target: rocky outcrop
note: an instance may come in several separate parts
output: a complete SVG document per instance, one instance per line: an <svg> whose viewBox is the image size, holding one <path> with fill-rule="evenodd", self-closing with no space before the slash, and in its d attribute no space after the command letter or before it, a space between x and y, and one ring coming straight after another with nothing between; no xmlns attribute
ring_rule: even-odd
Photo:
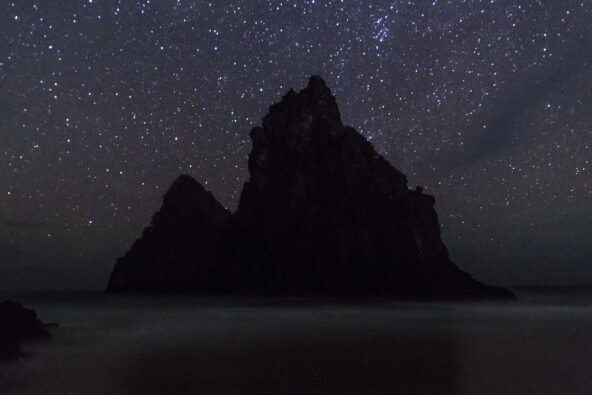
<svg viewBox="0 0 592 395"><path fill-rule="evenodd" d="M313 76L305 89L298 93L290 90L279 103L272 105L262 124L251 131L253 146L248 161L251 178L244 186L238 208L223 231L221 226L212 229L212 234L220 235L219 242L199 245L202 250L213 249L208 267L192 285L194 291L210 293L285 295L390 296L411 298L512 297L510 291L485 285L474 280L451 261L442 242L433 197L423 193L422 187L409 190L406 177L387 162L356 129L343 125L335 99L321 78ZM158 275L176 266L154 254L147 254L134 244L138 254L152 259L137 260L136 271L157 276L163 287L171 282ZM170 222L171 230L181 228L188 233L203 225L186 217L179 223ZM192 252L185 254L186 267L201 262L201 258ZM193 200L187 195L186 204Z"/></svg>
<svg viewBox="0 0 592 395"><path fill-rule="evenodd" d="M435 198L423 193L421 188L409 190L406 177L379 155L367 140L352 128L343 125L335 99L321 77L312 77L307 87L299 93L290 90L278 104L272 105L261 126L251 131L253 146L248 162L251 179L245 184L238 207L224 236L224 270L217 281L229 292L237 290L250 293L357 295L384 295L416 298L501 296L510 295L506 291L478 283L452 263L440 237L440 228L434 208ZM228 285L229 277L239 280Z"/></svg>
<svg viewBox="0 0 592 395"><path fill-rule="evenodd" d="M47 329L47 325L38 320L35 311L24 307L18 303L10 301L5 301L0 304L0 360L14 359L22 355L21 346L22 342L30 340L43 340L50 339L51 335Z"/></svg>
<svg viewBox="0 0 592 395"><path fill-rule="evenodd" d="M142 237L137 240L123 257L118 260L111 275L107 289L108 292L127 291L193 291L202 287L207 279L207 268L211 266L219 238L231 214L207 191L194 179L186 174L176 179L164 196L162 207L153 217L151 223L143 232Z"/></svg>

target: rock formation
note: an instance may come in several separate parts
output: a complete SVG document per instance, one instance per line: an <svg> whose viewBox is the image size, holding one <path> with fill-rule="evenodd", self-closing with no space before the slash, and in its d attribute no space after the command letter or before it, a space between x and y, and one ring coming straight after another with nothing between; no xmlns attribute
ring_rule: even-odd
<svg viewBox="0 0 592 395"><path fill-rule="evenodd" d="M37 319L35 311L24 307L18 303L10 301L5 301L0 304L0 360L6 360L16 358L22 354L21 349L21 344L23 341L43 339L50 339L51 335L46 328L48 326Z"/></svg>
<svg viewBox="0 0 592 395"><path fill-rule="evenodd" d="M107 290L111 292L124 291L192 291L203 287L202 281L207 280L207 268L211 266L218 240L231 214L215 198L190 176L180 175L164 195L162 207L153 217L151 223L143 232L142 237L135 242L123 258L119 258L111 275Z"/></svg>
<svg viewBox="0 0 592 395"><path fill-rule="evenodd" d="M253 144L248 163L251 178L244 186L237 211L226 224L227 215L211 197L207 206L187 194L175 217L168 218L169 230L192 235L207 224L217 224L209 230L218 242L201 243L200 238L192 236L195 250L185 247L183 272L191 267L203 268L201 256L193 251L207 251L206 268L200 272L201 277L188 286L197 292L236 294L281 295L385 296L413 298L512 297L509 291L479 283L463 272L449 259L447 250L442 242L433 197L423 193L421 188L409 190L405 176L389 164L355 129L343 125L335 99L321 77L313 76L305 89L298 93L290 90L279 103L272 105L261 126L250 131ZM142 238L116 266L108 289L139 289L137 279L144 284L146 276L158 278L159 287L142 287L176 290L176 286L162 274L179 267L168 257L152 252L153 243L141 243ZM202 210L201 219L214 217L220 220L199 223L188 214ZM134 264L133 274L122 277L116 273L127 267L126 259ZM173 248L170 239L160 239L161 250ZM112 287L115 277L118 287Z"/></svg>

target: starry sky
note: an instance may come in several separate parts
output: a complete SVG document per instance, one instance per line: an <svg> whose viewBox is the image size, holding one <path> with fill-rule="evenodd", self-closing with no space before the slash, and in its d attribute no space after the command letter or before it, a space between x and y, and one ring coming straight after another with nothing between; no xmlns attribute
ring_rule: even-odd
<svg viewBox="0 0 592 395"><path fill-rule="evenodd" d="M425 192L435 195L444 240L455 262L478 279L498 284L592 284L592 1L550 0L377 1L229 1L117 0L8 1L0 1L0 289L79 289L104 287L115 261L141 233L173 179L183 172L194 176L228 208L235 210L243 183L248 179L249 132L290 87L302 90L311 74L321 74L335 95L344 121L362 133L386 159L408 176L411 186L425 185Z"/></svg>

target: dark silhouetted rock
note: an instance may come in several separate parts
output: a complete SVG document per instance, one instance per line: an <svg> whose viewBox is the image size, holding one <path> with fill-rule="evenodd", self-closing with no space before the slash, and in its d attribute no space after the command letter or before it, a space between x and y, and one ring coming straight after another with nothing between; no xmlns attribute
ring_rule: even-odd
<svg viewBox="0 0 592 395"><path fill-rule="evenodd" d="M38 320L35 311L24 307L18 303L10 301L5 301L0 304L0 360L4 360L16 358L21 355L21 342L29 340L50 339L52 335L46 330L47 325Z"/></svg>
<svg viewBox="0 0 592 395"><path fill-rule="evenodd" d="M195 292L270 295L392 296L407 298L452 298L513 297L509 291L477 282L451 262L442 242L433 197L424 193L421 187L409 190L405 176L388 163L356 129L343 125L335 99L321 77L313 76L305 89L298 93L290 90L279 103L272 105L261 126L251 129L253 146L248 161L251 178L244 186L238 208L222 232L227 216L210 196L206 206L186 192L174 216L168 216L169 231L191 235L198 230L203 233L206 224L193 218L189 212L201 212L224 220L208 222L213 238L202 244L200 238L190 238L200 243L183 249L184 271L193 264L200 268L202 258L194 251L216 251L192 287ZM135 289L161 288L177 289L165 274L179 267L168 255L154 252L154 244L159 245L158 251L168 251L177 247L177 238L148 238L146 234L117 265L110 284L150 283L146 278L154 279L160 287L129 287ZM120 272L131 266L128 262L133 262L133 278L122 281ZM220 244L213 242L221 233ZM152 228L155 234L158 226L155 222Z"/></svg>
<svg viewBox="0 0 592 395"><path fill-rule="evenodd" d="M509 291L480 284L455 266L442 242L433 197L422 193L422 188L408 190L406 177L377 153L369 142L352 128L342 125L336 101L322 79L314 75L305 89L298 93L290 90L279 103L272 106L261 127L255 127L251 133L253 146L248 163L251 179L245 184L237 211L231 220L224 238L224 265L217 281L229 292L236 290L249 293L359 295L383 295L418 298L432 298L510 296ZM228 279L238 279L230 284Z"/></svg>
<svg viewBox="0 0 592 395"><path fill-rule="evenodd" d="M151 224L144 231L142 237L135 242L125 256L119 259L111 275L107 290L111 292L124 291L187 291L199 289L202 280L207 280L206 270L211 264L217 242L231 214L217 202L211 193L207 191L194 179L186 174L176 179L164 196L161 209L153 216Z"/></svg>

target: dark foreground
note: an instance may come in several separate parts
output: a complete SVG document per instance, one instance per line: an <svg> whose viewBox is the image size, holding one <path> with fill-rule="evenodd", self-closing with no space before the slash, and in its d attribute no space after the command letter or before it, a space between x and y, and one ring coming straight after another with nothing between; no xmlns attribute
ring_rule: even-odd
<svg viewBox="0 0 592 395"><path fill-rule="evenodd" d="M45 340L50 339L51 335L47 329L47 325L38 320L34 310L28 309L16 302L7 300L0 303L0 361L5 361L23 356L21 348L21 343L26 341Z"/></svg>
<svg viewBox="0 0 592 395"><path fill-rule="evenodd" d="M228 299L179 297L130 297L108 296L98 293L71 294L67 293L8 295L37 310L41 320L60 322L61 327L53 330L53 342L24 345L29 357L0 365L0 392L33 394L46 393L96 393L309 394L587 394L592 387L590 368L592 352L592 293L588 289L515 289L519 302L474 304L396 303L392 302L358 303L339 301Z"/></svg>

